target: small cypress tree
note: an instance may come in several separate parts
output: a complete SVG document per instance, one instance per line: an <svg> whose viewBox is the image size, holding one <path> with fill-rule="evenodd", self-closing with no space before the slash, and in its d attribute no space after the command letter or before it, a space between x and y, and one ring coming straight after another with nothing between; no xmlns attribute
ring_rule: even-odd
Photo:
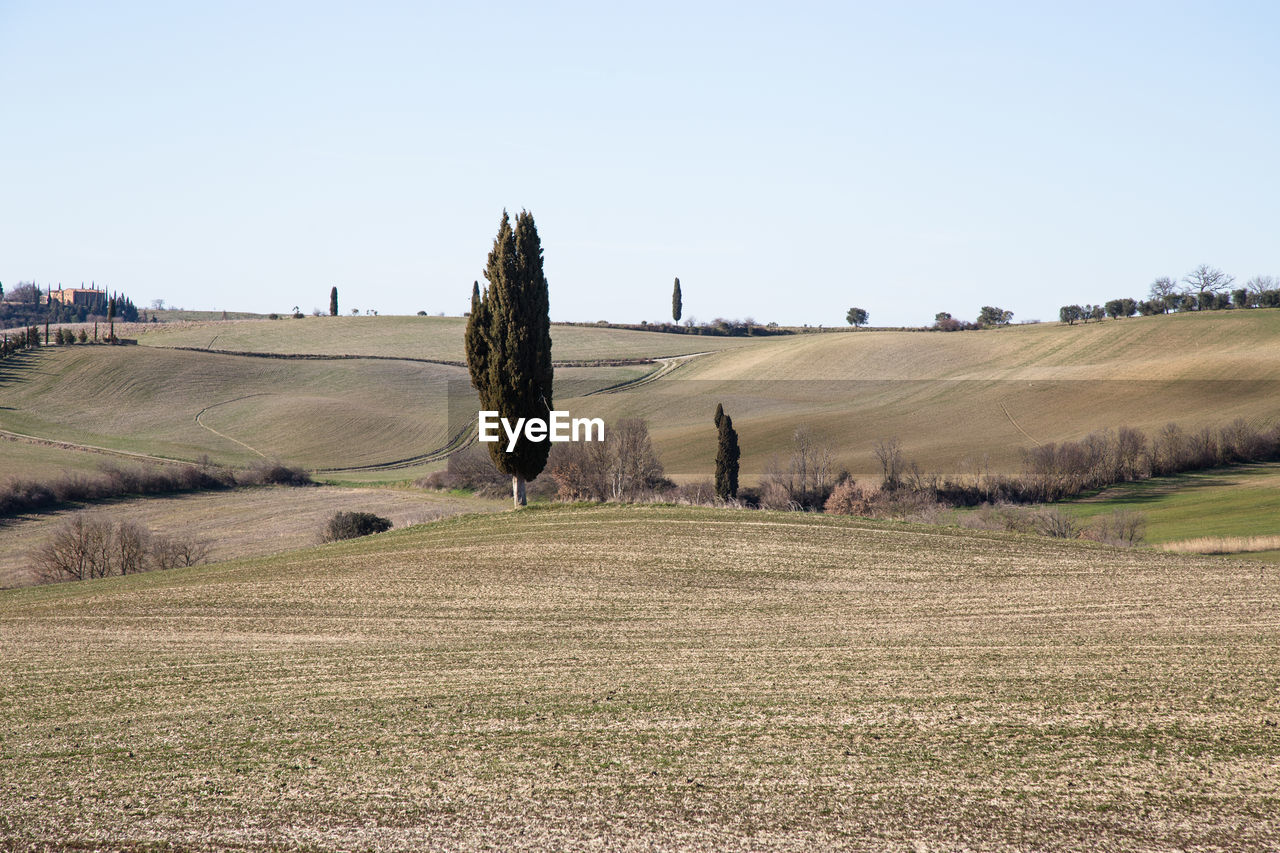
<svg viewBox="0 0 1280 853"><path fill-rule="evenodd" d="M108 339L110 341L114 341L114 319L116 315L116 299L113 297L108 300L108 319L110 325Z"/></svg>
<svg viewBox="0 0 1280 853"><path fill-rule="evenodd" d="M543 255L533 216L527 210L519 213L513 230L505 210L484 273L490 284L482 295L477 282L473 283L472 304L464 339L470 375L483 409L494 411L514 424L518 418L547 418L552 408L553 370L552 366L548 287L543 270ZM507 453L505 441L487 445L496 468L512 477L514 505L526 504L525 483L543 472L551 444L518 439L513 451Z"/></svg>
<svg viewBox="0 0 1280 853"><path fill-rule="evenodd" d="M682 315L682 295L679 277L675 277L674 284L672 302L672 314L674 322L679 323Z"/></svg>
<svg viewBox="0 0 1280 853"><path fill-rule="evenodd" d="M336 286L332 286L329 301L329 312L330 316L337 316L339 312L338 305L338 292Z"/></svg>
<svg viewBox="0 0 1280 853"><path fill-rule="evenodd" d="M726 501L736 497L738 490L738 481L740 450L736 431L733 427L731 417L723 414L722 407L718 406L717 411L718 444L715 462L715 488L717 496L720 500Z"/></svg>

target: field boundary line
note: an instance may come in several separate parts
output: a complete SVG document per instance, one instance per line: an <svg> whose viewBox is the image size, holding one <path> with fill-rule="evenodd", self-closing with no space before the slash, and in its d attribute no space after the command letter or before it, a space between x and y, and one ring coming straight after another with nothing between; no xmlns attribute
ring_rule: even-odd
<svg viewBox="0 0 1280 853"><path fill-rule="evenodd" d="M291 360L366 360L399 361L432 364L463 368L468 367L465 361L404 356L394 356L371 354L276 353L217 349L205 347L170 345L146 345L151 349L195 352L243 357ZM696 353L676 356L612 359L574 359L553 361L553 367L607 367L652 364L671 358L685 358L708 353Z"/></svg>
<svg viewBox="0 0 1280 853"><path fill-rule="evenodd" d="M173 465L190 464L184 460L164 457L144 453L120 450L56 439L51 439L0 429L0 437L11 441L15 441L67 450L76 450Z"/></svg>

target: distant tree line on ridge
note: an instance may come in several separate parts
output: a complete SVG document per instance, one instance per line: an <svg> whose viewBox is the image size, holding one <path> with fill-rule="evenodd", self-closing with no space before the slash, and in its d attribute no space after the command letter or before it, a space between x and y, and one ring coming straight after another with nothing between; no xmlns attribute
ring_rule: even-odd
<svg viewBox="0 0 1280 853"><path fill-rule="evenodd" d="M1272 276L1254 276L1243 287L1233 288L1234 277L1210 265L1200 264L1179 282L1169 277L1158 277L1150 286L1147 299L1137 300L1128 297L1109 300L1101 304L1075 304L1061 306L1059 320L1069 326L1079 322L1100 321L1108 317L1115 319L1139 315L1148 316L1173 312L1181 312L1280 307L1280 289Z"/></svg>

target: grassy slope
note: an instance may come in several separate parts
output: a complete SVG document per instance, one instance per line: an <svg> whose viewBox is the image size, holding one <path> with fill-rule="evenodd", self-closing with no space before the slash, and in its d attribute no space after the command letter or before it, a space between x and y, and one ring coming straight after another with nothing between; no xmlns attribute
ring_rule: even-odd
<svg viewBox="0 0 1280 853"><path fill-rule="evenodd" d="M1193 473L1115 486L1095 496L1068 504L1082 519L1120 509L1142 512L1148 519L1147 542L1161 543L1207 536L1244 536L1280 534L1280 465L1257 465L1244 467ZM1280 551L1251 553L1249 558L1280 562Z"/></svg>
<svg viewBox="0 0 1280 853"><path fill-rule="evenodd" d="M469 387L464 368L387 360L281 360L136 347L84 347L48 348L26 358L29 366L13 373L3 387L5 405L0 410L0 428L32 436L190 461L206 454L223 464L246 464L267 456L307 468L334 468L384 463L426 453L447 444L450 408L449 383L464 391ZM558 371L563 388L586 391L645 375L652 366L566 369ZM29 449L9 454L0 445L0 477L23 475ZM419 467L383 472L342 474L347 479L404 480L426 469Z"/></svg>
<svg viewBox="0 0 1280 853"><path fill-rule="evenodd" d="M206 454L224 463L246 463L262 457L248 448L307 467L362 464L425 452L444 443L445 413L440 405L448 379L464 377L461 369L404 362L324 361L286 361L168 351L149 348L72 347L41 350L36 366L4 389L7 408L0 411L0 428L29 435L190 460Z"/></svg>
<svg viewBox="0 0 1280 853"><path fill-rule="evenodd" d="M117 500L83 509L72 508L0 521L0 588L36 583L27 554L50 538L58 526L75 513L86 512L106 516L115 521L134 521L157 535L175 538L194 538L209 545L209 562L272 554L317 544L328 518L336 511L368 511L389 518L397 528L465 512L488 511L507 507L510 502L410 490L327 487L266 487L229 491Z"/></svg>
<svg viewBox="0 0 1280 853"><path fill-rule="evenodd" d="M1096 429L1129 425L1153 431L1173 420L1189 426L1224 423L1236 417L1272 422L1280 411L1280 311L1261 310L1138 318L1072 327L1044 324L977 333L932 334L897 332L816 335L760 340L747 347L702 357L672 373L668 380L592 401L598 412L648 415L667 468L678 474L708 476L714 452L714 432L708 426L716 401L723 401L740 434L745 477L759 476L774 453L786 460L794 428L804 424L833 449L837 462L862 478L880 473L871 448L876 439L896 436L926 470L954 473L988 467L1009 471L1019 467L1022 450L1036 443L1078 438Z"/></svg>
<svg viewBox="0 0 1280 853"><path fill-rule="evenodd" d="M110 454L82 451L60 447L14 440L0 436L0 484L12 477L44 481L64 475L84 475L97 473L104 465L130 466L134 462L127 457Z"/></svg>
<svg viewBox="0 0 1280 853"><path fill-rule="evenodd" d="M190 346L222 350L279 353L353 354L393 356L458 361L464 360L463 337L466 320L458 317L340 317L200 323L149 327L140 336L140 344L154 346ZM750 344L752 339L696 336L586 327L557 325L552 327L553 357L559 361L659 357L739 347Z"/></svg>
<svg viewBox="0 0 1280 853"><path fill-rule="evenodd" d="M560 358L616 358L728 347L683 365L663 380L581 401L566 389L571 371L561 370L557 403L587 416L647 416L666 469L678 479L709 477L715 444L709 418L716 402L723 400L741 434L744 482L759 478L775 455L785 461L795 427L805 425L834 452L835 463L866 479L879 473L871 449L875 439L896 436L924 469L948 473L1017 469L1024 448L1125 424L1153 430L1173 419L1192 426L1223 423L1239 415L1256 421L1275 418L1280 364L1280 311L1260 310L1137 318L1071 327L1047 324L976 333L863 332L752 339L703 338L593 328L555 327L556 353ZM81 435L191 459L203 451L228 461L247 461L252 453L195 425L190 404L210 405L251 393L262 395L219 406L205 417L208 425L270 454L318 468L388 460L437 447L444 429L442 406L424 401L420 376L432 367L393 362L218 361L219 356L141 348L129 351L147 365L183 365L171 374L187 383L188 395L158 417L141 381L128 388L136 418L102 423L115 439L96 428L106 404L95 389L112 385L90 374L92 411L82 414L76 381L61 389L37 382L18 412L0 409L0 425L25 422L32 432L66 437ZM289 351L356 352L459 358L462 321L458 318L305 318L186 325L146 333L143 342ZM592 374L602 385L636 375L634 370ZM337 440L357 429L366 439L358 443ZM143 368L103 366L123 374ZM157 416L164 429L150 429Z"/></svg>
<svg viewBox="0 0 1280 853"><path fill-rule="evenodd" d="M1275 769L1280 758L1278 575L1253 563L1188 558L1042 540L791 515L612 507L466 517L346 544L202 569L0 593L0 846L134 847L162 839L182 849L669 849L968 848L991 849L1273 849L1280 839Z"/></svg>

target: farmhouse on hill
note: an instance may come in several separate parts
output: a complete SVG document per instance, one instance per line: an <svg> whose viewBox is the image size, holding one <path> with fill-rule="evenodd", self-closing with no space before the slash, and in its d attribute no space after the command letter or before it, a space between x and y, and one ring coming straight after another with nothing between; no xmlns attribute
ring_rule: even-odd
<svg viewBox="0 0 1280 853"><path fill-rule="evenodd" d="M64 305L75 307L84 306L91 312L99 313L105 312L107 305L107 295L105 290L100 290L95 287L89 288L77 288L65 289L60 286L57 290L49 289L48 295L51 302L56 301Z"/></svg>

